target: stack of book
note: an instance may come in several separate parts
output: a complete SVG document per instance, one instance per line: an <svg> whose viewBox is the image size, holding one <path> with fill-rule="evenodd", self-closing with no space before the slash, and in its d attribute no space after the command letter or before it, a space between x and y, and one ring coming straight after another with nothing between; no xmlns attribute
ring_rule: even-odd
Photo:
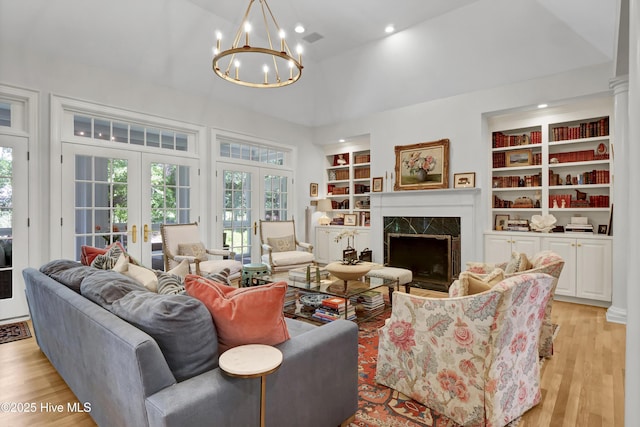
<svg viewBox="0 0 640 427"><path fill-rule="evenodd" d="M589 232L593 233L594 229L592 224L588 224L588 217L571 217L571 222L564 226L564 232Z"/></svg>
<svg viewBox="0 0 640 427"><path fill-rule="evenodd" d="M312 317L323 322L330 322L339 319L356 320L356 314L355 309L349 300L337 297L324 299L319 307L315 311Z"/></svg>
<svg viewBox="0 0 640 427"><path fill-rule="evenodd" d="M351 298L351 302L354 304L361 304L362 308L367 315L372 315L384 311L385 305L383 295L381 292L373 290L369 290L362 293Z"/></svg>

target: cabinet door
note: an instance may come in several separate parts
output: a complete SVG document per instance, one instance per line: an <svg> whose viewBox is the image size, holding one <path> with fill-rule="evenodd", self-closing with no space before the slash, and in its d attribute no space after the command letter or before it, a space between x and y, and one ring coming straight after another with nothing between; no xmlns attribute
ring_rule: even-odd
<svg viewBox="0 0 640 427"><path fill-rule="evenodd" d="M525 253L529 259L535 254L540 251L540 238L536 236L519 235L517 236L512 236L511 242L512 241L511 251L516 252ZM511 254L505 259L507 260L510 258Z"/></svg>
<svg viewBox="0 0 640 427"><path fill-rule="evenodd" d="M509 261L511 254L511 241L512 239L510 235L504 235L486 234L485 238L484 261L488 263L499 263Z"/></svg>
<svg viewBox="0 0 640 427"><path fill-rule="evenodd" d="M327 263L330 258L330 243L329 230L324 228L316 227L315 232L316 237L315 246L315 257L317 262L322 263Z"/></svg>
<svg viewBox="0 0 640 427"><path fill-rule="evenodd" d="M576 274L576 296L596 300L611 301L612 262L611 255L611 242L585 239L577 239Z"/></svg>
<svg viewBox="0 0 640 427"><path fill-rule="evenodd" d="M570 296L576 296L576 240L568 238L544 238L543 243L544 249L551 250L555 252L564 259L565 264L559 278L555 293L559 295Z"/></svg>

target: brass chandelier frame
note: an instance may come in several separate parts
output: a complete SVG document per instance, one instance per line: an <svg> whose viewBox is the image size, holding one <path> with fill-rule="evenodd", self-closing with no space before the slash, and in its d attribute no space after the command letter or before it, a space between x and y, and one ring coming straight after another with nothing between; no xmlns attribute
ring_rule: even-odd
<svg viewBox="0 0 640 427"><path fill-rule="evenodd" d="M266 33L266 38L268 42L268 47L258 47L250 45L249 37L250 29L248 25L248 19L255 0L250 0L246 11L233 40L232 47L221 52L221 35L218 34L215 53L212 63L212 67L215 74L227 81L244 86L259 88L274 88L286 86L294 83L300 79L303 68L301 50L298 51L298 59L294 58L284 37L284 33L279 26L266 0L258 0L261 6L262 18ZM269 71L267 66L263 65L263 77L262 81L241 80L240 63L239 58L244 57L250 54L256 54L267 55L273 63L275 75L275 80L269 80ZM270 30L269 17L280 39L280 50L274 49ZM289 73L288 77L282 78L278 64L278 57L288 62ZM227 64L222 64L225 57L229 60ZM240 46L242 38L244 32L244 44ZM235 67L233 75L231 66Z"/></svg>

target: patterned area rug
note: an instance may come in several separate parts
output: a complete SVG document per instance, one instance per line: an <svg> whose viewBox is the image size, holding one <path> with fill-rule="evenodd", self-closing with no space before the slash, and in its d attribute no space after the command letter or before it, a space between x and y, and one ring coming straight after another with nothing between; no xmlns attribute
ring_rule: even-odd
<svg viewBox="0 0 640 427"><path fill-rule="evenodd" d="M31 337L31 334L27 322L18 322L15 323L0 325L0 344L6 343L14 341L20 340Z"/></svg>
<svg viewBox="0 0 640 427"><path fill-rule="evenodd" d="M458 427L459 424L394 390L376 383L375 379L377 359L378 336L377 331L384 323L384 317L388 317L388 314L375 320L360 324L359 330L359 408L356 414L356 421L351 423L350 427L425 427ZM520 423L520 417L510 423L507 427L515 427Z"/></svg>

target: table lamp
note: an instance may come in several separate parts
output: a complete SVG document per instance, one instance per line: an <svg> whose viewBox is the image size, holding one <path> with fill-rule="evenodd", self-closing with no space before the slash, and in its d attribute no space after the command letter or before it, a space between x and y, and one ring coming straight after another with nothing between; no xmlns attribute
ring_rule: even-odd
<svg viewBox="0 0 640 427"><path fill-rule="evenodd" d="M319 225L330 225L331 219L327 216L327 212L332 211L332 207L331 200L327 199L322 199L318 201L317 208L317 212L322 212L322 216L318 220Z"/></svg>

